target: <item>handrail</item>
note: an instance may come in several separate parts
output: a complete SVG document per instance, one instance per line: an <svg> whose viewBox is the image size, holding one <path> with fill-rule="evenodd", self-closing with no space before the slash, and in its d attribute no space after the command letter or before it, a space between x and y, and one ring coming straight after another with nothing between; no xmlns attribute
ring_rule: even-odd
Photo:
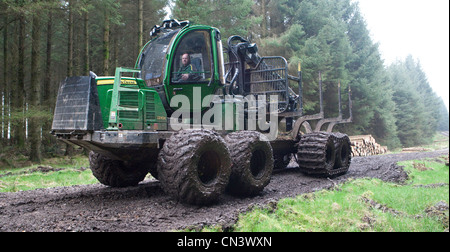
<svg viewBox="0 0 450 252"><path fill-rule="evenodd" d="M127 68L117 67L116 70L113 88L112 96L111 101L109 118L108 125L108 130L118 130L118 111L120 111L119 104L119 91L122 89L127 89L121 87L121 83L122 73L140 73L141 70L137 69Z"/></svg>

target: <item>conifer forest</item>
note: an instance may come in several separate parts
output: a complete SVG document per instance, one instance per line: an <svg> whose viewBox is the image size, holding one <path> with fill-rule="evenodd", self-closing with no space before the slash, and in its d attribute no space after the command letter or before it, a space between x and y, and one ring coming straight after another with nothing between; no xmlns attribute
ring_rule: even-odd
<svg viewBox="0 0 450 252"><path fill-rule="evenodd" d="M306 113L315 114L319 109L318 93L319 71L323 77L324 111L328 117L338 116L337 97L338 82L344 91L351 87L353 106L353 123L337 126L336 130L351 135L371 135L381 144L390 148L409 147L429 143L437 131L449 131L449 116L443 100L433 91L419 62L411 55L390 65L386 65L381 56L378 44L373 42L366 22L356 1L344 0L124 0L0 0L0 112L0 158L6 158L3 153L21 153L34 162L50 157L64 149L65 154L71 155L70 149L56 142L50 132L56 96L60 82L68 76L87 76L90 70L100 76L113 76L116 67L133 67L141 49L150 38L149 32L154 25L160 25L167 15L177 20L188 20L193 24L205 24L220 28L224 45L230 35L240 35L256 43L262 56L283 56L288 60L290 75L296 75L299 62L303 71L304 108ZM348 112L347 103L343 102L344 118ZM342 91L342 100L346 101L347 92Z"/></svg>

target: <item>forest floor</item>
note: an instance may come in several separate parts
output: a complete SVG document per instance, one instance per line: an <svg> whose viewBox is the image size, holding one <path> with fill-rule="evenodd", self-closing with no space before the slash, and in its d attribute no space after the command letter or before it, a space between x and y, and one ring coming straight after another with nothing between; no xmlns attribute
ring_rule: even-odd
<svg viewBox="0 0 450 252"><path fill-rule="evenodd" d="M385 155L353 158L349 172L343 176L333 179L309 177L303 174L294 167L281 171L275 172L270 183L260 195L250 198L237 198L224 194L218 203L212 206L204 207L186 205L178 203L163 193L158 181L152 180L146 180L135 187L123 188L110 188L99 184L34 190L11 193L0 193L0 231L25 231L29 232L40 231L74 231L95 232L99 231L114 232L130 231L161 232L183 229L200 229L206 226L222 226L224 231L238 220L239 214L247 212L257 206L264 207L282 199L325 189L330 189L339 184L355 178L377 178L385 181L403 184L408 178L408 174L396 163L401 161L448 156L448 149L437 151L391 154Z"/></svg>

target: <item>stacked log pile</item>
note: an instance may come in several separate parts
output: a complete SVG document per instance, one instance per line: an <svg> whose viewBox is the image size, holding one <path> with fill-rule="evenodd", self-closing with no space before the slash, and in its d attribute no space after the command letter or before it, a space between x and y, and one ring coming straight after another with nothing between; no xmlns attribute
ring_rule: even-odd
<svg viewBox="0 0 450 252"><path fill-rule="evenodd" d="M359 136L351 136L349 137L351 142L352 152L352 156L365 156L378 155L382 154L387 153L388 149L386 146L383 146L379 145L371 135L361 135Z"/></svg>

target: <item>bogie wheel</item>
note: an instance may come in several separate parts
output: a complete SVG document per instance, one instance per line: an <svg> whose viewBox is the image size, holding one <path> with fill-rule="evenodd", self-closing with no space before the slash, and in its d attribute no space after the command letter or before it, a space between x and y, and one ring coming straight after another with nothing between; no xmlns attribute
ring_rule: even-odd
<svg viewBox="0 0 450 252"><path fill-rule="evenodd" d="M227 190L229 193L237 196L252 196L260 192L269 184L274 166L273 152L269 141L260 132L246 131L241 131L227 135L225 138L231 153L232 163L232 170L229 183Z"/></svg>
<svg viewBox="0 0 450 252"><path fill-rule="evenodd" d="M89 154L90 168L93 174L98 180L102 184L113 187L123 187L134 186L143 181L145 177L149 171L149 168L144 165L136 163L130 162L125 162L111 159L101 154L91 151Z"/></svg>
<svg viewBox="0 0 450 252"><path fill-rule="evenodd" d="M335 175L342 175L348 172L351 162L351 143L349 138L347 135L340 133L335 133L336 141L336 157L335 162L334 169L340 171Z"/></svg>
<svg viewBox="0 0 450 252"><path fill-rule="evenodd" d="M316 133L312 133L303 135L298 145L297 160L300 170L308 174L320 176L331 176L334 172L336 153L336 137L331 134L323 132Z"/></svg>
<svg viewBox="0 0 450 252"><path fill-rule="evenodd" d="M158 174L158 178L164 191L174 198L183 203L199 205L206 205L215 202L224 191L228 183L231 170L231 161L229 151L223 139L215 132L208 130L183 130L172 135L165 143L159 154L157 168Z"/></svg>

